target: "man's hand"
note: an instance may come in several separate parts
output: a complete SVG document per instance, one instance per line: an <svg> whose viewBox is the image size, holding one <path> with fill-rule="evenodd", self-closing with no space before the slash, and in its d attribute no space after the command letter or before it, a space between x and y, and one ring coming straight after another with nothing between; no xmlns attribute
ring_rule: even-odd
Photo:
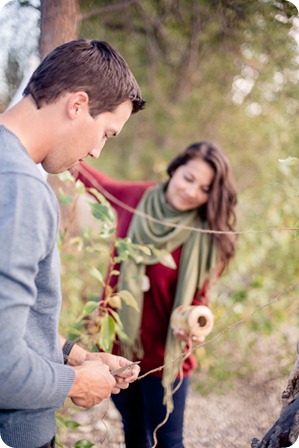
<svg viewBox="0 0 299 448"><path fill-rule="evenodd" d="M74 382L72 388L70 389L69 396L75 405L89 408L99 403L104 399L109 398L116 384L116 380L110 373L109 367L100 359L96 360L84 361L81 365L73 367L76 373Z"/></svg>
<svg viewBox="0 0 299 448"><path fill-rule="evenodd" d="M123 357L101 352L97 353L93 352L87 352L86 359L89 360L101 359L104 364L108 365L110 371L116 370L131 363L132 362ZM121 389L125 389L128 388L129 384L136 380L140 372L140 368L138 365L134 365L118 375L115 376L116 384L112 391L113 394L119 393Z"/></svg>
<svg viewBox="0 0 299 448"><path fill-rule="evenodd" d="M120 392L120 390L128 388L129 384L135 381L139 375L140 369L139 365L135 365L116 376L112 376L109 372L116 370L132 362L123 357L101 352L89 352L75 343L69 355L67 364L75 369L77 378L77 372L80 372L79 367L87 368L89 362L97 362L108 371L109 376L113 379L114 383L109 393L109 397L111 393L116 394ZM60 336L61 347L63 345L66 339L62 336ZM69 395L76 404L71 395Z"/></svg>

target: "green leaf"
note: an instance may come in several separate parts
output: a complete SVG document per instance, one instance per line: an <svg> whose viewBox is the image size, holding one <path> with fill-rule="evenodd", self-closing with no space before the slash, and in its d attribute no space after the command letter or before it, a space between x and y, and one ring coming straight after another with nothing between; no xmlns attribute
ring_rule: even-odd
<svg viewBox="0 0 299 448"><path fill-rule="evenodd" d="M121 290L123 291L119 291L118 294L125 303L133 308L138 312L139 312L139 308L137 303L134 297L130 292L126 290Z"/></svg>
<svg viewBox="0 0 299 448"><path fill-rule="evenodd" d="M80 439L82 440L77 441L74 447L77 448L90 448L96 445L91 442L85 439Z"/></svg>
<svg viewBox="0 0 299 448"><path fill-rule="evenodd" d="M110 306L114 308L118 308L118 309L122 307L121 300L121 299L118 294L114 294L107 298L106 298Z"/></svg>
<svg viewBox="0 0 299 448"><path fill-rule="evenodd" d="M63 427L71 429L75 429L79 427L80 425L79 423L73 420L67 420L62 417L57 415L56 417L56 421L58 425Z"/></svg>
<svg viewBox="0 0 299 448"><path fill-rule="evenodd" d="M88 191L98 200L99 203L104 204L109 204L104 195L97 190L98 189L92 188Z"/></svg>
<svg viewBox="0 0 299 448"><path fill-rule="evenodd" d="M99 270L92 266L90 269L90 274L94 277L102 284L103 284L104 280L103 281L103 276L101 272Z"/></svg>
<svg viewBox="0 0 299 448"><path fill-rule="evenodd" d="M127 334L123 331L122 327L120 327L117 323L115 326L115 331L117 335L119 338L120 339L124 341L129 342L130 340L130 339Z"/></svg>
<svg viewBox="0 0 299 448"><path fill-rule="evenodd" d="M159 262L160 263L165 266L172 269L176 269L176 264L171 254L167 250L154 248L152 250L154 254L157 258Z"/></svg>
<svg viewBox="0 0 299 448"><path fill-rule="evenodd" d="M81 424L73 420L67 420L65 423L66 427L69 429L75 429L79 427L80 425Z"/></svg>
<svg viewBox="0 0 299 448"><path fill-rule="evenodd" d="M143 259L142 255L139 254L132 251L130 251L130 256L134 261L137 264L139 264L143 262Z"/></svg>
<svg viewBox="0 0 299 448"><path fill-rule="evenodd" d="M86 189L85 186L82 181L78 180L75 183L75 191L80 194L82 194L86 193Z"/></svg>
<svg viewBox="0 0 299 448"><path fill-rule="evenodd" d="M297 229L295 233L295 239L299 238L299 221L297 221L295 225L295 226Z"/></svg>
<svg viewBox="0 0 299 448"><path fill-rule="evenodd" d="M111 227L111 225L110 223L108 228L106 225L107 224L103 224L103 230L102 228L99 234L99 236L102 240L106 240L111 238L111 236L113 236L115 232L115 226Z"/></svg>
<svg viewBox="0 0 299 448"><path fill-rule="evenodd" d="M139 248L139 250L145 254L145 255L150 256L152 253L151 247L149 246L140 245Z"/></svg>
<svg viewBox="0 0 299 448"><path fill-rule="evenodd" d="M90 301L85 304L84 309L83 311L84 315L88 315L93 313L98 307L98 303L93 301Z"/></svg>
<svg viewBox="0 0 299 448"><path fill-rule="evenodd" d="M58 426L66 427L65 426L65 419L63 417L56 415L56 422Z"/></svg>
<svg viewBox="0 0 299 448"><path fill-rule="evenodd" d="M78 236L76 237L74 237L69 240L69 245L77 245L77 250L80 251L83 249L83 241L82 237Z"/></svg>
<svg viewBox="0 0 299 448"><path fill-rule="evenodd" d="M297 157L289 157L285 159L279 159L279 162L283 164L288 166L292 166L299 165L299 158Z"/></svg>
<svg viewBox="0 0 299 448"><path fill-rule="evenodd" d="M72 174L67 170L57 175L60 181L65 182L74 182L75 180L74 176L72 176Z"/></svg>
<svg viewBox="0 0 299 448"><path fill-rule="evenodd" d="M89 203L91 210L92 213L95 218L100 220L104 222L111 221L109 222L114 223L114 216L112 212L110 207L107 205L102 204L98 203Z"/></svg>
<svg viewBox="0 0 299 448"><path fill-rule="evenodd" d="M126 260L128 257L128 253L125 257L124 254L121 255L123 256L115 256L114 259L115 263L119 263Z"/></svg>
<svg viewBox="0 0 299 448"><path fill-rule="evenodd" d="M131 245L133 244L130 238L128 237L124 238L117 238L116 241L116 246L120 249L127 249L129 245Z"/></svg>
<svg viewBox="0 0 299 448"><path fill-rule="evenodd" d="M116 325L120 326L122 329L123 325L117 312L113 310L109 309L111 310L109 310L112 316L116 322Z"/></svg>
<svg viewBox="0 0 299 448"><path fill-rule="evenodd" d="M114 258L115 260L115 262L120 262L128 259L129 255L130 255L129 246L131 244L131 240L129 238L125 238L123 239L117 238L115 242L115 246L117 249L118 256Z"/></svg>
<svg viewBox="0 0 299 448"><path fill-rule="evenodd" d="M62 205L67 205L73 202L73 196L71 195L66 194L60 186L58 193L59 200Z"/></svg>
<svg viewBox="0 0 299 448"><path fill-rule="evenodd" d="M101 327L100 334L99 343L104 352L109 352L111 351L115 333L115 322L113 318L110 315L106 314L103 319L101 323Z"/></svg>
<svg viewBox="0 0 299 448"><path fill-rule="evenodd" d="M69 429L75 429L79 427L81 425L77 422L72 420L68 420L66 421L65 422L65 427Z"/></svg>
<svg viewBox="0 0 299 448"><path fill-rule="evenodd" d="M74 340L82 335L82 329L77 329L79 328L70 327L72 328L67 328L68 339Z"/></svg>

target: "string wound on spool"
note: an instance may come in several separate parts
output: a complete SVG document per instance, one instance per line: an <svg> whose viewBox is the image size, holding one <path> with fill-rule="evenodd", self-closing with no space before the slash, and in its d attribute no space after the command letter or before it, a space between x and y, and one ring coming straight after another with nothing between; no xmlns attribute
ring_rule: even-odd
<svg viewBox="0 0 299 448"><path fill-rule="evenodd" d="M198 306L192 306L194 305L187 306L181 305L175 309L172 313L170 321L171 328L174 330L183 330L188 336L205 337L211 332L214 324L214 318L212 313L208 307L200 305Z"/></svg>

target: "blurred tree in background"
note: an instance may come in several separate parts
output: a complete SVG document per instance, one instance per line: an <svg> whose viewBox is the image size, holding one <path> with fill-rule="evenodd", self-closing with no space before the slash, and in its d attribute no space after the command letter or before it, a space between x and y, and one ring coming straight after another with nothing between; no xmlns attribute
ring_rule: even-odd
<svg viewBox="0 0 299 448"><path fill-rule="evenodd" d="M278 161L289 156L298 156L299 132L299 22L297 10L292 3L282 0L71 0L64 1L48 0L42 2L41 31L39 49L42 56L54 46L75 36L109 41L124 57L138 80L147 103L145 111L131 118L118 139L108 142L99 160L90 162L112 176L124 179L163 179L165 168L170 159L192 142L206 139L215 141L225 149L232 163L239 192L238 227L240 231L238 254L229 271L212 293L212 306L218 320L218 330L265 304L298 280L299 252L295 232L286 230L261 231L272 228L296 228L299 220L298 194L299 188L298 166L286 166ZM250 333L240 329L237 337L239 346L249 351L259 334L263 335L276 331L282 345L298 335L291 332L298 324L298 286L274 305L261 311L250 320L248 326ZM29 10L34 11L31 32L37 39L6 39L8 64L6 71L7 92L11 97L24 69L24 60L28 51L37 52L39 34L38 1L14 1L5 8L15 8L14 27L25 28L28 35L28 22L23 20ZM72 280L79 283L77 289L81 289L84 275ZM3 102L3 109L10 100L7 95ZM218 356L211 363L219 363L222 359ZM3 14L0 18L0 30L4 22Z"/></svg>

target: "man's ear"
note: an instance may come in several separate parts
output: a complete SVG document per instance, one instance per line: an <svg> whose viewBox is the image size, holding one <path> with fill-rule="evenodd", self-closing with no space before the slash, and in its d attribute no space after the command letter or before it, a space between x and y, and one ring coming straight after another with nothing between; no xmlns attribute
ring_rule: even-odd
<svg viewBox="0 0 299 448"><path fill-rule="evenodd" d="M68 99L67 104L67 112L68 116L72 119L76 119L82 111L85 111L89 109L89 97L87 93L83 91L81 91L77 92L71 93Z"/></svg>

